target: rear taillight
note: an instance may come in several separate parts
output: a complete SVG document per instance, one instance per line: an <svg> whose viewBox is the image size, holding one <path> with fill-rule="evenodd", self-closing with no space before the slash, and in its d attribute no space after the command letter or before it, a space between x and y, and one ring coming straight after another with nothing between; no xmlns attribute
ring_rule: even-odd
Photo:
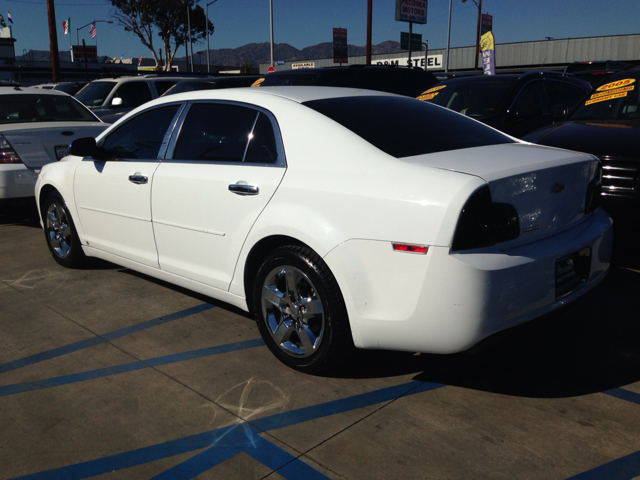
<svg viewBox="0 0 640 480"><path fill-rule="evenodd" d="M585 215L597 209L600 203L600 199L602 187L602 166L600 161L594 162L591 179L587 187L585 202Z"/></svg>
<svg viewBox="0 0 640 480"><path fill-rule="evenodd" d="M0 164L13 163L21 163L21 160L13 148L1 134L0 137Z"/></svg>
<svg viewBox="0 0 640 480"><path fill-rule="evenodd" d="M510 204L492 202L489 186L485 186L475 192L466 203L460 215L452 245L452 250L457 251L487 247L505 241L514 239L519 236L519 219L516 209Z"/></svg>

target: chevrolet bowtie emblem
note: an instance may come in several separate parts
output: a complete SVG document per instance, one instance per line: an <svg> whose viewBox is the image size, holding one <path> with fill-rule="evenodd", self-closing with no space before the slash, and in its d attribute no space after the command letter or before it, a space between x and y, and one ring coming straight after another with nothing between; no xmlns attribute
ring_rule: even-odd
<svg viewBox="0 0 640 480"><path fill-rule="evenodd" d="M559 193L563 191L565 187L565 184L559 183L557 183L553 186L552 191L554 193Z"/></svg>

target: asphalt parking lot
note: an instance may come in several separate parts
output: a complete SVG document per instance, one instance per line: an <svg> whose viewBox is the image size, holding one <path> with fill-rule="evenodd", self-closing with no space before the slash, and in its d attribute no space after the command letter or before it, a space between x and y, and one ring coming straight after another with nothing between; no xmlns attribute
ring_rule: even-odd
<svg viewBox="0 0 640 480"><path fill-rule="evenodd" d="M470 352L446 356L373 351L359 353L351 364L323 376L306 376L281 365L262 343L255 323L242 311L108 263L98 262L89 270L66 270L55 263L49 253L33 207L0 207L0 478L159 478L246 479L256 478L405 479L409 478L538 479L628 479L640 476L640 257L636 246L640 233L629 230L617 234L613 266L607 279L588 296L560 311L489 338Z"/></svg>

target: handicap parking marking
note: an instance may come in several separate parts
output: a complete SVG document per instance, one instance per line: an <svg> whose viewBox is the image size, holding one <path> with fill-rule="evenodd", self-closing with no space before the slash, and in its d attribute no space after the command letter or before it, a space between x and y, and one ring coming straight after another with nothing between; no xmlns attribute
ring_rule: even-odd
<svg viewBox="0 0 640 480"><path fill-rule="evenodd" d="M640 452L635 452L584 472L571 477L566 480L630 480L640 476Z"/></svg>
<svg viewBox="0 0 640 480"><path fill-rule="evenodd" d="M91 338L66 345L15 360L0 364L0 373L2 373L38 363L47 360L81 350L102 343L112 340L149 328L179 319L214 308L215 305L205 303L180 311L149 320L141 323L102 334Z"/></svg>
<svg viewBox="0 0 640 480"><path fill-rule="evenodd" d="M616 398L630 402L640 405L640 394L635 392L630 391L622 388L615 388L601 392L603 393L612 396Z"/></svg>
<svg viewBox="0 0 640 480"><path fill-rule="evenodd" d="M319 473L297 458L283 451L262 437L258 433L293 425L385 402L390 402L399 398L441 388L444 384L416 381L406 383L316 405L269 416L250 422L244 422L135 450L50 470L26 475L15 479L71 480L80 479L124 469L185 453L205 448L213 451L196 459L192 464L185 465L185 473L191 466L196 471L207 466L211 468L234 455L243 451L288 479L318 478ZM317 473L316 477L304 475L311 470ZM276 453L272 460L268 458L270 453ZM219 445L223 448L221 452L216 451Z"/></svg>
<svg viewBox="0 0 640 480"><path fill-rule="evenodd" d="M0 386L0 397L36 390L60 386L133 371L148 368L209 356L221 354L250 348L259 347L264 345L262 338L248 340L169 355L162 356L93 370L28 382L3 386Z"/></svg>

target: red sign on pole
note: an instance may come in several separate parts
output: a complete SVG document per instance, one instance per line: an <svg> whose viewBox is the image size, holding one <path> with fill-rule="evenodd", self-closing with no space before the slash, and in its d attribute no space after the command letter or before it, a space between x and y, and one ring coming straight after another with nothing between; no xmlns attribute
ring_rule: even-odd
<svg viewBox="0 0 640 480"><path fill-rule="evenodd" d="M276 71L275 70L274 66L269 66L267 70L267 73L271 73Z"/></svg>
<svg viewBox="0 0 640 480"><path fill-rule="evenodd" d="M333 28L333 63L348 63L348 56L347 33L347 29L337 28Z"/></svg>

